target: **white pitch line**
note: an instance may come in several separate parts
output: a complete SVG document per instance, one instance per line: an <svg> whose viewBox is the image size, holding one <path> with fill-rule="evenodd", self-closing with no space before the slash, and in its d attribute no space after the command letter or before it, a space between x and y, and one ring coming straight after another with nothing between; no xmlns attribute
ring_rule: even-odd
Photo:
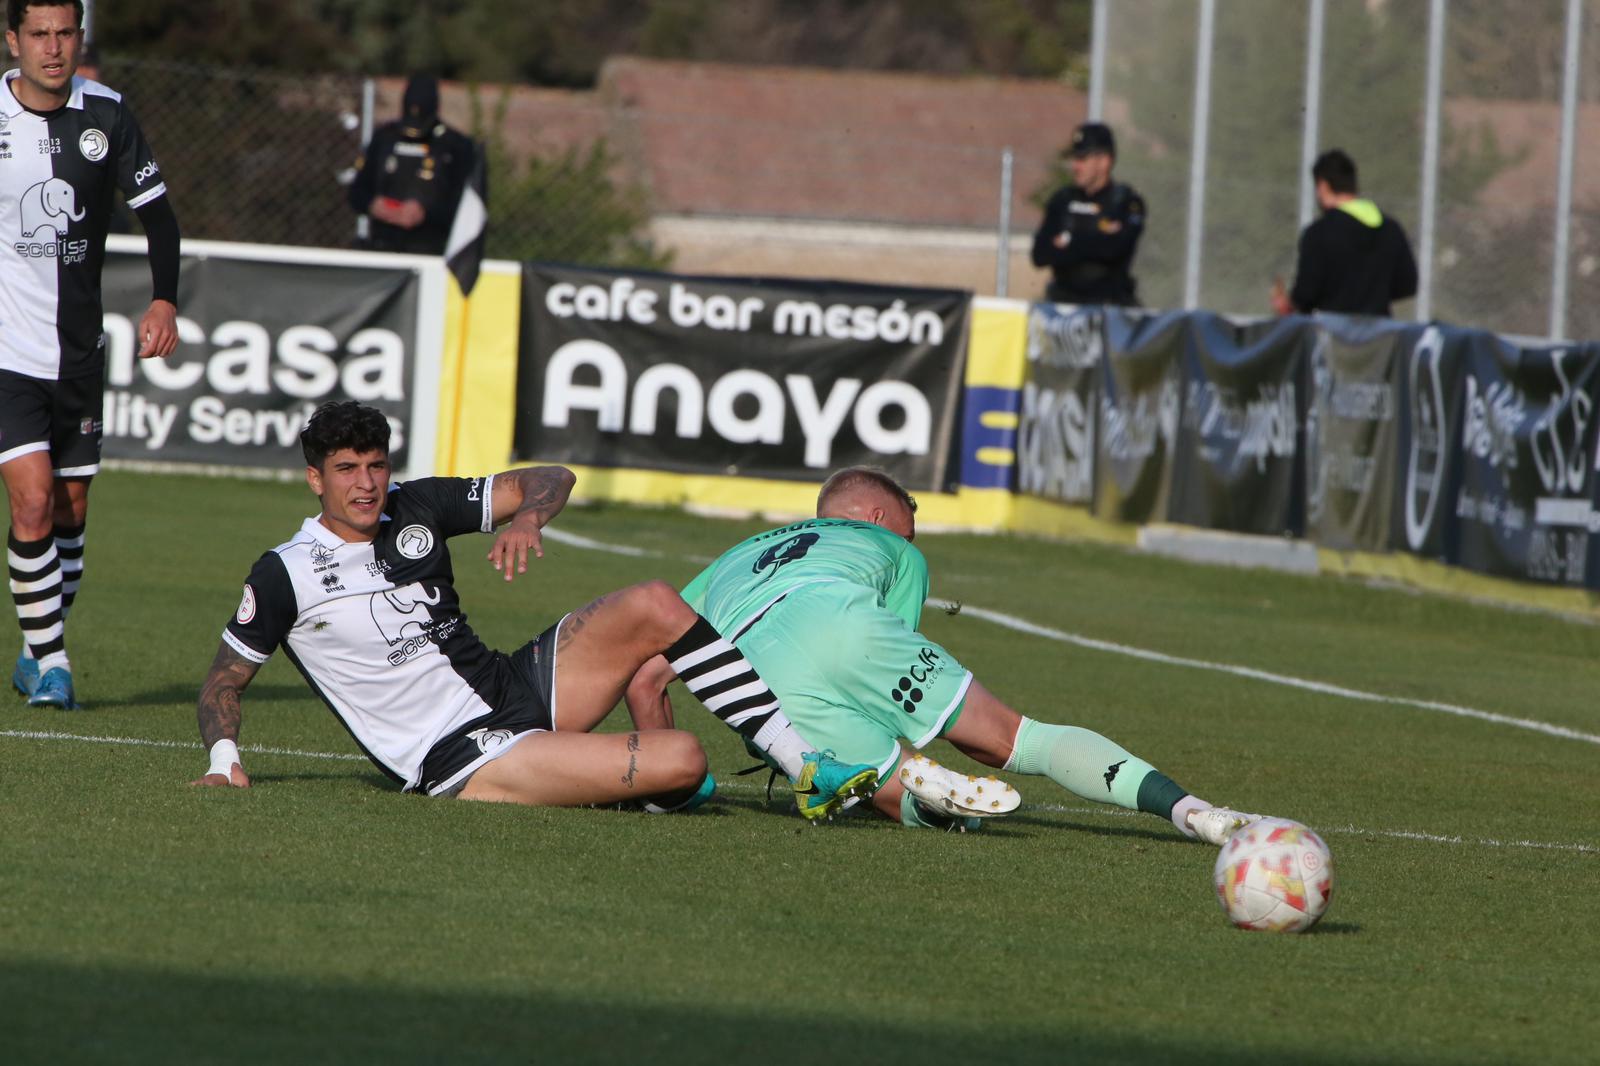
<svg viewBox="0 0 1600 1066"><path fill-rule="evenodd" d="M1360 701L1418 708L1539 732L1552 736L1600 745L1600 736L1537 720L1510 716L1447 703L1379 694L1238 665L1187 658L1088 637L1039 625L1004 613L970 605L960 605L960 612L1017 631L1093 650L1097 650L1163 664L1218 672L1317 693Z"/></svg>
<svg viewBox="0 0 1600 1066"><path fill-rule="evenodd" d="M1600 736L1538 720L1505 715L1447 703L1374 693L1244 666L1183 657L1102 640L1043 626L1003 612L931 598L928 605L973 617L1020 632L1088 649L1174 666L1211 671L1352 700L1428 710L1533 731L1560 738L1600 745ZM569 533L546 529L544 535L580 548L632 556L674 557L667 553L608 543Z"/></svg>
<svg viewBox="0 0 1600 1066"><path fill-rule="evenodd" d="M202 750L201 744L194 742L163 740L132 737L90 736L51 731L2 730L0 737L22 739L71 741L93 743L171 749ZM365 762L366 758L360 754L320 752L268 747L241 747L241 751L253 754L277 755L317 759Z"/></svg>
<svg viewBox="0 0 1600 1066"><path fill-rule="evenodd" d="M1375 836L1395 839L1500 848L1504 847L1600 854L1600 846L1579 843L1477 838L1402 830L1376 830L1347 825L1322 829L1324 833ZM200 743L131 737L80 735L55 731L0 730L0 738L75 742L197 751L201 750ZM1020 810L1113 817L1148 817L1140 813L1112 807L1073 807L1051 804L1024 804ZM359 754L324 752L268 747L249 747L240 750L254 754L328 760L366 762L365 757ZM741 781L721 781L717 789L728 791L760 791L762 786Z"/></svg>

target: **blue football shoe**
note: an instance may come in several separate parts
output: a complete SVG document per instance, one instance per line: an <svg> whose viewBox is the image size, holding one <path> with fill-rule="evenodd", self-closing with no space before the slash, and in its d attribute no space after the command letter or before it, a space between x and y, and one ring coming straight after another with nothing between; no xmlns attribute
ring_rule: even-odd
<svg viewBox="0 0 1600 1066"><path fill-rule="evenodd" d="M793 787L797 805L802 816L812 821L830 817L853 800L869 797L879 787L877 768L867 764L844 764L827 752L809 752L804 755L804 764L799 778L794 781Z"/></svg>
<svg viewBox="0 0 1600 1066"><path fill-rule="evenodd" d="M58 667L49 670L44 673L28 700L29 706L53 706L65 710L74 710L80 708L74 697L73 681L70 673L65 669Z"/></svg>
<svg viewBox="0 0 1600 1066"><path fill-rule="evenodd" d="M25 648L18 656L12 679L13 686L25 697L31 698L40 681L40 676L38 660L30 656Z"/></svg>

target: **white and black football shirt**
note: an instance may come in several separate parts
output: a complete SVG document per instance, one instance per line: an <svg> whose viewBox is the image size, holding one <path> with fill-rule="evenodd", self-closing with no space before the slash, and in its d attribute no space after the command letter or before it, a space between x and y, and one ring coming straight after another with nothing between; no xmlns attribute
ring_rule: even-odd
<svg viewBox="0 0 1600 1066"><path fill-rule="evenodd" d="M492 531L492 478L420 478L392 488L376 540L350 544L310 517L292 539L263 555L251 570L238 611L223 632L224 641L250 661L265 662L279 645L375 764L409 790L418 786L423 759L438 740L491 713L509 695L510 671L505 655L490 650L468 627L457 596L446 538L457 534Z"/></svg>
<svg viewBox="0 0 1600 1066"><path fill-rule="evenodd" d="M166 194L157 163L134 118L118 93L96 82L75 76L67 104L46 114L28 109L15 98L11 84L21 72L12 70L0 80L0 283L0 368L47 380L101 373L104 361L100 283L106 236L117 188L134 210Z"/></svg>

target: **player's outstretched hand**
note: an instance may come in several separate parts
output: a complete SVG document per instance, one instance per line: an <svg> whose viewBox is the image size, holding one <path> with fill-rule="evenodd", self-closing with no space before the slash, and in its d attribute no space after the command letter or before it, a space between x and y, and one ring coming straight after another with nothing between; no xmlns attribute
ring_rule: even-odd
<svg viewBox="0 0 1600 1066"><path fill-rule="evenodd" d="M176 305L164 300L154 300L139 322L138 335L141 341L138 358L164 358L174 353L178 339Z"/></svg>
<svg viewBox="0 0 1600 1066"><path fill-rule="evenodd" d="M218 773L209 773L200 778L190 782L191 786L206 787L224 787L247 788L252 787L248 776L243 770L241 764L236 762L231 765L229 776Z"/></svg>
<svg viewBox="0 0 1600 1066"><path fill-rule="evenodd" d="M487 557L495 568L503 573L506 582L512 581L515 574L526 573L529 550L537 557L542 557L542 538L537 520L531 515L518 515L497 536Z"/></svg>

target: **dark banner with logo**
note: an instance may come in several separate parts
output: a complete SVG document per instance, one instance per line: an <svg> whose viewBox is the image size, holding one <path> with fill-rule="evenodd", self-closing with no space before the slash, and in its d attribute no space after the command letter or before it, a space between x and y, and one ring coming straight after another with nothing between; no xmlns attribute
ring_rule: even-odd
<svg viewBox="0 0 1600 1066"><path fill-rule="evenodd" d="M1600 346L1525 345L1486 333L1473 332L1464 336L1461 427L1459 439L1461 474L1455 509L1459 540L1457 562L1480 572L1566 586L1595 586L1589 567L1595 525L1596 400L1600 397Z"/></svg>
<svg viewBox="0 0 1600 1066"><path fill-rule="evenodd" d="M1384 320L1327 316L1316 323L1310 345L1304 460L1306 483L1306 536L1320 545L1343 551L1383 551L1397 545L1396 533L1403 472L1397 462L1404 416L1401 380L1409 356L1424 331L1421 326ZM1431 493L1444 471L1431 461L1418 472L1424 493ZM1435 458L1439 434L1431 430L1419 443L1430 442L1428 455ZM1425 494L1422 511L1429 510Z"/></svg>
<svg viewBox="0 0 1600 1066"><path fill-rule="evenodd" d="M1100 371L1105 362L1103 312L1094 308L1064 310L1054 304L1035 304L1029 309L1026 375L1022 391L1017 450L1016 491L1053 500L1086 505L1093 500Z"/></svg>
<svg viewBox="0 0 1600 1066"><path fill-rule="evenodd" d="M1100 381L1095 513L1100 518L1123 522L1163 521L1168 517L1178 442L1186 313L1181 312L1151 313L1107 307L1104 314L1107 359Z"/></svg>
<svg viewBox="0 0 1600 1066"><path fill-rule="evenodd" d="M1401 411L1395 466L1400 492L1391 521L1390 546L1440 561L1456 563L1458 523L1456 513L1462 463L1463 375L1469 332L1436 325L1405 328L1405 349L1400 353L1399 380Z"/></svg>
<svg viewBox="0 0 1600 1066"><path fill-rule="evenodd" d="M1183 360L1183 400L1169 520L1201 527L1251 534L1300 535L1303 531L1303 487L1300 476L1299 441L1304 415L1302 378L1312 332L1305 324L1289 320L1267 320L1239 325L1217 314L1199 312L1188 315Z"/></svg>
<svg viewBox="0 0 1600 1066"><path fill-rule="evenodd" d="M151 280L145 255L108 252L103 278L107 364L104 416L104 456L111 459L290 469L304 466L297 437L314 407L328 400L355 399L384 410L393 429L391 456L395 470L405 470L417 334L419 278L413 269L313 262L275 262L186 254L182 262L178 350L166 360L138 359L137 326L150 302Z"/></svg>
<svg viewBox="0 0 1600 1066"><path fill-rule="evenodd" d="M946 490L953 471L970 299L962 292L816 282L743 280L584 269L538 263L524 265L515 449L520 459L783 479L818 480L837 467L862 463L879 465L914 490Z"/></svg>

